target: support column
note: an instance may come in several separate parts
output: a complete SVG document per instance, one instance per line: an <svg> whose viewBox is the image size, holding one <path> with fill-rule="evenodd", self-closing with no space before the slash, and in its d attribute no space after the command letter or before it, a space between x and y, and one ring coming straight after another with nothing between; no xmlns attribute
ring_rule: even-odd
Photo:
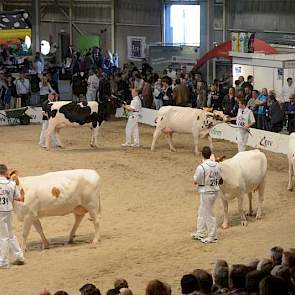
<svg viewBox="0 0 295 295"><path fill-rule="evenodd" d="M69 33L70 41L70 45L73 45L73 0L69 0Z"/></svg>
<svg viewBox="0 0 295 295"><path fill-rule="evenodd" d="M116 49L115 39L116 23L116 0L112 0L111 13L111 49L112 53L114 53Z"/></svg>
<svg viewBox="0 0 295 295"><path fill-rule="evenodd" d="M4 11L4 0L0 0L0 10L1 12Z"/></svg>
<svg viewBox="0 0 295 295"><path fill-rule="evenodd" d="M223 28L222 26L223 34L223 42L226 42L227 38L228 19L228 0L223 0Z"/></svg>
<svg viewBox="0 0 295 295"><path fill-rule="evenodd" d="M214 1L212 0L207 0L207 52L211 50L213 47L213 33L214 35L213 27L214 9ZM212 74L211 67L212 69L211 63L209 60L207 63L207 79L208 84L211 78L212 80Z"/></svg>
<svg viewBox="0 0 295 295"><path fill-rule="evenodd" d="M36 52L40 52L40 1L38 0L32 0L32 51L34 55Z"/></svg>

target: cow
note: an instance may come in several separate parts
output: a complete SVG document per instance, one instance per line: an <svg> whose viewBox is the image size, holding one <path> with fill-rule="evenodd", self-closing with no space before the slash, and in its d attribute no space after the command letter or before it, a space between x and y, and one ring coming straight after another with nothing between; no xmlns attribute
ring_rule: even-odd
<svg viewBox="0 0 295 295"><path fill-rule="evenodd" d="M90 147L97 147L97 139L98 131L103 122L107 120L112 113L112 102L110 101L102 103L99 103L95 101L83 102L77 102L59 101L52 103L49 115L48 127L46 135L46 149L49 150L51 137L53 132L57 133L56 134L57 143L59 147L64 147L60 140L59 135L60 129L67 127L75 127L88 124L91 129L91 134ZM116 105L117 108L122 105Z"/></svg>
<svg viewBox="0 0 295 295"><path fill-rule="evenodd" d="M156 128L153 135L153 139L151 147L151 151L154 151L156 142L162 132L165 134L171 151L176 151L173 145L172 138L172 133L181 133L192 134L193 136L195 148L195 152L197 155L199 151L198 148L199 138L203 138L207 137L212 150L212 139L209 134L209 129L217 124L228 120L228 116L219 111L215 111L212 113L199 109L196 109L188 107L168 106L165 106L160 108L156 120Z"/></svg>
<svg viewBox="0 0 295 295"><path fill-rule="evenodd" d="M265 181L267 168L267 160L265 154L258 150L252 150L248 151L240 152L233 157L224 161L219 163L222 181L220 187L220 194L224 210L224 218L222 226L224 229L229 227L228 208L228 201L237 198L238 200L238 209L241 219L241 223L243 226L247 226L247 220L243 210L243 201L246 194L248 195L249 203L249 207L248 216L253 216L252 199L252 194L254 191L258 191L259 198L258 199L258 209L256 215L256 220L261 219L262 209L264 198Z"/></svg>
<svg viewBox="0 0 295 295"><path fill-rule="evenodd" d="M288 190L291 191L293 190L293 178L295 170L295 133L291 133L289 136L289 147L288 154L289 172L289 177L288 186Z"/></svg>
<svg viewBox="0 0 295 295"><path fill-rule="evenodd" d="M73 213L75 217L75 222L69 236L69 243L72 243L77 229L86 213L89 213L90 218L93 222L94 226L94 237L92 243L95 244L100 240L99 226L101 215L100 192L100 178L96 171L85 169L79 169L75 170L70 170L51 172L39 176L19 177L17 173L13 170L11 178L16 181L17 186L24 196L24 203L15 202L14 207L16 215L18 220L24 222L23 227L23 248L26 249L28 237L32 224L40 235L43 244L43 248L48 248L49 244L45 236L39 219L44 217L55 216L62 216Z"/></svg>

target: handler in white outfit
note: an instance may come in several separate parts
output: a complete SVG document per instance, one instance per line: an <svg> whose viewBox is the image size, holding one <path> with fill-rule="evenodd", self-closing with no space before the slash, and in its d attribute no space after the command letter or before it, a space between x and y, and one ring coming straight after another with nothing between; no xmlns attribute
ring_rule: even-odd
<svg viewBox="0 0 295 295"><path fill-rule="evenodd" d="M239 108L238 113L236 119L236 123L238 127L237 130L237 136L238 152L240 152L245 151L249 135L249 128L251 128L255 123L255 119L253 113L250 109L246 107L247 104L245 100L241 99L239 101Z"/></svg>
<svg viewBox="0 0 295 295"><path fill-rule="evenodd" d="M0 268L8 268L10 255L15 259L14 264L20 265L24 264L24 257L23 252L20 247L16 237L13 232L12 218L13 202L18 201L24 202L24 198L20 196L17 188L15 182L8 180L8 170L6 165L0 164Z"/></svg>
<svg viewBox="0 0 295 295"><path fill-rule="evenodd" d="M190 236L194 239L202 241L204 243L213 243L217 242L217 226L216 219L213 212L213 207L216 199L218 195L220 178L220 169L218 163L210 159L211 155L211 150L209 146L205 146L202 151L202 155L204 159L202 163L197 168L194 175L194 182L197 186L197 190L200 196L200 204L198 212L197 225L197 231Z"/></svg>
<svg viewBox="0 0 295 295"><path fill-rule="evenodd" d="M139 98L140 92L140 90L134 88L133 90L132 88L132 96L133 98L130 104L131 105L124 105L123 107L129 112L128 117L128 121L126 127L126 140L124 144L121 145L125 147L127 146L138 147L140 146L139 135L138 121L142 106L140 96ZM132 144L132 137L133 136L134 141Z"/></svg>

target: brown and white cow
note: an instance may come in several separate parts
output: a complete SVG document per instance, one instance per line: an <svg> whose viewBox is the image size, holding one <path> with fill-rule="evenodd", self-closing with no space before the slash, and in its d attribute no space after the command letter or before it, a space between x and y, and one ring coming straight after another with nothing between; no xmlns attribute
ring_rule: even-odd
<svg viewBox="0 0 295 295"><path fill-rule="evenodd" d="M171 151L176 151L173 145L172 138L172 133L192 134L193 136L195 148L195 153L198 154L198 148L199 138L203 138L207 137L212 150L212 139L209 134L209 129L218 124L224 122L228 121L228 116L224 115L223 112L215 111L212 113L199 109L187 107L169 106L165 106L161 107L158 113L156 121L156 128L153 135L153 142L152 140L151 150L154 151L156 142L162 132L166 135L169 146Z"/></svg>
<svg viewBox="0 0 295 295"><path fill-rule="evenodd" d="M51 172L39 176L19 177L15 174L10 178L15 179L18 186L24 195L24 203L19 202L15 202L14 207L16 215L19 220L24 222L23 227L23 247L26 249L27 240L32 224L41 236L44 248L48 248L48 242L45 236L39 219L44 217L55 216L62 216L73 213L75 217L75 222L69 237L69 243L73 242L76 231L86 213L89 213L90 218L93 222L95 231L93 241L94 245L100 239L99 226L101 213L100 196L100 178L96 171L85 169L79 169L75 170L71 170Z"/></svg>

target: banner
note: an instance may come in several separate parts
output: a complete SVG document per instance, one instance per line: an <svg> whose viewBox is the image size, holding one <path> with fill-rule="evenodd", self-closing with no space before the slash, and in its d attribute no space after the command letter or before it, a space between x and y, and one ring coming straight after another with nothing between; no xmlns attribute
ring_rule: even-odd
<svg viewBox="0 0 295 295"><path fill-rule="evenodd" d="M41 123L42 121L42 111L41 107L35 107L37 108L29 107L27 111L25 113L31 117L30 123ZM6 117L6 114L4 110L0 110L0 126L2 126L9 125L8 121Z"/></svg>
<svg viewBox="0 0 295 295"><path fill-rule="evenodd" d="M146 44L145 46L146 38L147 37L128 36L127 39L127 44L128 48L127 53L128 51L128 57L127 55L128 60L134 60L136 61L145 58L145 50Z"/></svg>

